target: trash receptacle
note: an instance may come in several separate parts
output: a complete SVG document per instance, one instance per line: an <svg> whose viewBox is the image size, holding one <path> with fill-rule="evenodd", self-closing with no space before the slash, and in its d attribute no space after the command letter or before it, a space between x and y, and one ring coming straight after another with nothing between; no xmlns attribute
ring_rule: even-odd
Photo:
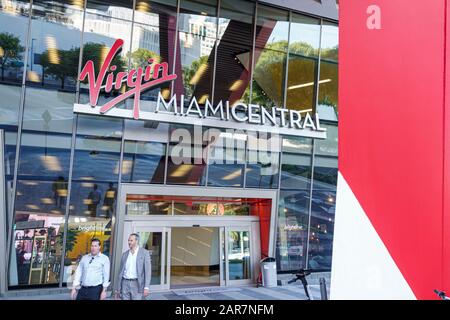
<svg viewBox="0 0 450 320"><path fill-rule="evenodd" d="M260 262L261 271L262 275L262 285L265 287L276 287L277 285L277 275L276 262L275 258L271 257L263 258Z"/></svg>

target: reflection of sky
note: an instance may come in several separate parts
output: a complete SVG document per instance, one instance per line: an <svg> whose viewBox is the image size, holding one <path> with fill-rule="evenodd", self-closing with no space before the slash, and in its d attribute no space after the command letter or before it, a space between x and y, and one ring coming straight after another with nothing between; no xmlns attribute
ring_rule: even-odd
<svg viewBox="0 0 450 320"><path fill-rule="evenodd" d="M319 41L319 35L320 25L293 23L291 26L291 42L305 42L316 48L318 47ZM322 48L332 48L338 45L338 27L325 25L323 27ZM271 34L270 38L270 42L275 42L283 40L286 40L287 28L287 22L278 22Z"/></svg>

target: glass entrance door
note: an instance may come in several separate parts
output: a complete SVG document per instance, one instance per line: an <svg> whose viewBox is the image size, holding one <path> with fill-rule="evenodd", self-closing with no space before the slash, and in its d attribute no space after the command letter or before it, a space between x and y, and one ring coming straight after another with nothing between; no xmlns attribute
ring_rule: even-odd
<svg viewBox="0 0 450 320"><path fill-rule="evenodd" d="M252 282L251 248L251 244L250 227L225 227L225 262L226 270L225 274L226 278L226 285L232 285L250 283Z"/></svg>
<svg viewBox="0 0 450 320"><path fill-rule="evenodd" d="M220 286L220 268L219 227L171 227L171 245L170 266L171 270L170 281L170 288L214 286Z"/></svg>
<svg viewBox="0 0 450 320"><path fill-rule="evenodd" d="M138 221L125 222L125 236L123 240L123 252L128 250L127 240L130 233L137 233L140 237L140 246L151 252L152 267L151 290L163 290L194 287L240 285L251 284L253 280L253 265L252 261L254 250L258 250L252 242L252 226L248 222L246 226L234 226L228 222L221 222L224 224L209 224L193 219L182 221L168 220ZM197 227L192 220L200 222ZM245 221L239 221L245 225Z"/></svg>
<svg viewBox="0 0 450 320"><path fill-rule="evenodd" d="M169 289L168 274L168 266L167 262L168 252L167 247L170 236L170 228L162 227L155 227L139 226L137 225L132 228L132 232L138 234L140 238L139 243L140 246L150 251L151 257L151 277L150 290L162 290ZM124 251L128 249L127 245L124 249Z"/></svg>

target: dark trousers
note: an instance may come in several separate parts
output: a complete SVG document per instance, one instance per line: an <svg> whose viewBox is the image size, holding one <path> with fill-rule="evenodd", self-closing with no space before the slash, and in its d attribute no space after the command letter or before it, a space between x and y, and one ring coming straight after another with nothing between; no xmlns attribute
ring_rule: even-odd
<svg viewBox="0 0 450 320"><path fill-rule="evenodd" d="M103 285L97 285L99 286L89 287L84 287L82 286L79 290L77 295L76 300L100 300L100 296L103 289Z"/></svg>

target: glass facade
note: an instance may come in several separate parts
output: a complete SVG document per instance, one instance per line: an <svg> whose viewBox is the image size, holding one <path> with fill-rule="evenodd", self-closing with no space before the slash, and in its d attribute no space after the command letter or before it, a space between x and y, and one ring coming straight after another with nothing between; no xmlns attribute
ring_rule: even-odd
<svg viewBox="0 0 450 320"><path fill-rule="evenodd" d="M279 190L276 234L276 257L279 270L286 271L304 267L330 271L337 173L337 112L338 28L336 23L250 1L224 0L120 0L34 1L10 0L0 2L0 128L5 131L4 158L8 213L6 231L8 235L8 285L10 289L65 285L70 282L79 258L88 251L91 237L100 238L103 252L111 257L115 249L112 244L120 183L187 185L197 188L247 188ZM198 130L191 126L118 119L73 114L73 104L89 102L87 81L77 81L81 67L91 59L97 72L112 44L119 38L124 40L122 51L113 59L118 72L146 65L149 60L168 63L171 72L178 75L177 79L142 93L140 97L142 110L152 110L159 91L165 97L185 95L185 106L195 97L202 108L205 100L253 103L319 113L329 131L327 140L316 140L298 137L281 137L281 148L269 152L250 146L248 135L218 130L213 144L204 127ZM145 200L132 199L127 207L128 214L147 215L151 212L187 214L194 209L182 201ZM205 212L222 210L230 215L247 215L249 205L224 199L214 207L199 203ZM99 105L111 100L127 87L124 82L121 88L99 94ZM181 130L200 135L200 140L182 141L177 135ZM120 108L132 108L132 98L121 103ZM193 147L200 145L204 153L198 154ZM266 142L273 137L259 137Z"/></svg>

